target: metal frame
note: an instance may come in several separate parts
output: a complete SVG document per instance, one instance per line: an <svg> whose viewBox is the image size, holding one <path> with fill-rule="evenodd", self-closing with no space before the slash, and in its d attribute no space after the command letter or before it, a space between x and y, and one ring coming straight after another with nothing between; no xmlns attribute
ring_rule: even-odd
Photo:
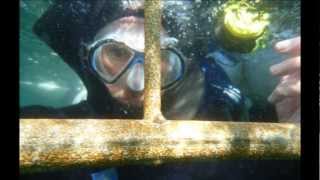
<svg viewBox="0 0 320 180"><path fill-rule="evenodd" d="M59 169L63 169L75 167L105 167L133 163L147 163L158 164L164 162L195 160L226 159L242 158L258 159L275 158L296 159L300 157L300 124L280 123L259 123L199 121L184 120L180 121L166 120L161 112L160 59L160 23L161 19L160 0L145 0L145 34L146 40L145 59L145 82L144 119L130 120L109 119L105 121L92 119L81 120L65 119L20 119L20 169L22 173L38 172Z"/></svg>

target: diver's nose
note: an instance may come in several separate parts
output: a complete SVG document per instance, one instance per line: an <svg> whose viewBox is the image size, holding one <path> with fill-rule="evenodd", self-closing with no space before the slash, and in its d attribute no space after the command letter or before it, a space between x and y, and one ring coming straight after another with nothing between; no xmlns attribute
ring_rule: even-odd
<svg viewBox="0 0 320 180"><path fill-rule="evenodd" d="M144 89L144 67L142 63L135 63L131 69L130 67L129 73L127 77L127 83L129 88L133 91L143 91Z"/></svg>

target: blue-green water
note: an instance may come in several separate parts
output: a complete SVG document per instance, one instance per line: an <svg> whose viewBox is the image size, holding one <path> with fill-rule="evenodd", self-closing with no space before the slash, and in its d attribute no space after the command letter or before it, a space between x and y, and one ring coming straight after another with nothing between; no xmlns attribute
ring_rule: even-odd
<svg viewBox="0 0 320 180"><path fill-rule="evenodd" d="M46 10L52 3L52 0L21 0L20 3L20 50L19 60L20 65L19 69L20 85L19 93L20 97L20 106L31 105L46 105L56 107L60 107L79 102L81 99L86 97L86 91L79 78L75 72L54 52L32 32L32 26L36 21Z"/></svg>

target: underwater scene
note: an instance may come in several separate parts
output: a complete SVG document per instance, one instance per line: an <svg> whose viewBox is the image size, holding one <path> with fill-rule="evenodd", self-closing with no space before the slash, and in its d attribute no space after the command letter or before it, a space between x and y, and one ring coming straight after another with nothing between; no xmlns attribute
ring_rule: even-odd
<svg viewBox="0 0 320 180"><path fill-rule="evenodd" d="M41 105L57 107L61 107L77 103L86 98L86 91L81 81L74 71L64 63L59 55L50 48L47 44L42 41L33 33L32 28L35 23L53 2L49 0L27 0L25 1L20 1L20 32L19 36L20 46L19 65L20 81L19 83L20 87L19 91L20 97L20 106L35 105Z"/></svg>
<svg viewBox="0 0 320 180"><path fill-rule="evenodd" d="M233 122L300 123L300 0L161 0L161 25L153 30L159 34L160 42L160 71L161 105L161 118L169 120L183 120ZM51 119L145 119L149 115L143 110L146 100L144 94L149 89L146 83L145 54L147 41L145 29L148 22L144 16L145 0L20 0L19 65L19 92L20 118ZM90 179L95 180L140 179L233 179L237 180L248 179L300 179L300 160L218 160L212 162L167 164L151 166L145 165L137 165L103 168L78 168L67 170L22 175L20 179ZM194 129L184 129L191 135ZM279 143L285 143L280 138ZM136 127L132 125L128 129Z"/></svg>
<svg viewBox="0 0 320 180"><path fill-rule="evenodd" d="M243 43L239 45L240 40L229 42L225 39L221 40L222 33L217 32L223 22L221 22L226 3L219 0L215 1L165 1L163 10L166 26L170 26L171 34L175 36L171 41L179 40L177 46L183 55L196 61L200 61L206 57L211 56L210 61L215 61L223 70L222 74L226 74L234 86L241 90L246 108L250 117L246 119L258 121L278 121L273 105L266 100L280 80L277 76L272 76L269 69L271 65L276 64L286 59L286 54L277 53L273 47L276 42L298 36L300 32L300 2L296 0L282 0L258 1L254 3L256 8L264 12L267 19L262 21L261 30L256 32L257 36L254 43ZM33 25L54 2L49 0L20 0L20 64L19 68L20 76L19 88L20 100L20 107L31 105L41 105L57 108L77 104L87 98L87 89L75 69L63 61L59 54L33 32ZM174 112L180 111L173 107L172 96L175 96L174 104L184 105L185 112L180 110L181 113L197 111L194 107L196 100L189 101L190 105L176 102L182 101L191 94L198 95L197 99L202 99L198 96L204 96L201 92L197 93L194 84L195 80L189 80L191 87L186 84L184 88L192 91L182 91L178 97L174 95L178 92L173 91L163 98L163 111L171 111L163 113L174 119L190 119L192 115L179 116ZM189 79L196 78L196 75L191 75Z"/></svg>

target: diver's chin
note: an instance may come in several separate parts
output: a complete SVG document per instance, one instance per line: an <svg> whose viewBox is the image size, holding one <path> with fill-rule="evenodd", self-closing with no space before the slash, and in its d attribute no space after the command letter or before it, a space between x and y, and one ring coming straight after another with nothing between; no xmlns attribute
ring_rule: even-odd
<svg viewBox="0 0 320 180"><path fill-rule="evenodd" d="M143 107L143 103L144 97L143 95L139 97L123 98L117 98L117 99L121 104L132 107L133 108L141 108Z"/></svg>
<svg viewBox="0 0 320 180"><path fill-rule="evenodd" d="M144 97L143 93L130 93L124 89L117 86L110 85L106 85L106 88L114 99L120 103L120 104L128 106L136 107L138 108L143 106L143 103Z"/></svg>

